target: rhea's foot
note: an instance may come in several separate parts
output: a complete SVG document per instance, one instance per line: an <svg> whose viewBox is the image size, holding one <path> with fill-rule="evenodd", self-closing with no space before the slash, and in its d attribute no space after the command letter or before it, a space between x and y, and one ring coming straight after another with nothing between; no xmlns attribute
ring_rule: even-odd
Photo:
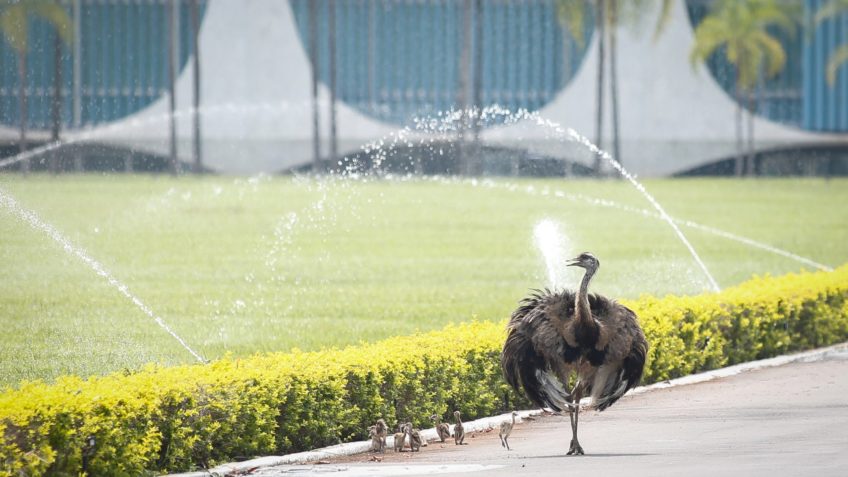
<svg viewBox="0 0 848 477"><path fill-rule="evenodd" d="M578 441L574 439L572 439L570 447L570 449L567 454L568 455L584 455L584 452Z"/></svg>

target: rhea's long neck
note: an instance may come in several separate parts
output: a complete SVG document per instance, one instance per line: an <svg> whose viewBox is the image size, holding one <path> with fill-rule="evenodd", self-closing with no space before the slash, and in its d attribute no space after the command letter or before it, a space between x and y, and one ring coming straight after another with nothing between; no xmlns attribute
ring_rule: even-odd
<svg viewBox="0 0 848 477"><path fill-rule="evenodd" d="M576 303L575 303L577 319L583 324L591 326L596 325L591 314L590 305L588 299L588 287L596 269L588 268L585 273L582 280L579 291L576 297Z"/></svg>

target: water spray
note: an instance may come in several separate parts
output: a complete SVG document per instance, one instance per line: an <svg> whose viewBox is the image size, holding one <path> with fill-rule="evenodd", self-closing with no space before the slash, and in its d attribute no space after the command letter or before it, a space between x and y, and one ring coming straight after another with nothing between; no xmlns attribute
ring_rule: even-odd
<svg viewBox="0 0 848 477"><path fill-rule="evenodd" d="M104 278L124 296L149 317L155 321L161 328L169 334L198 361L206 364L208 361L195 351L158 316L144 303L136 296L130 292L128 286L119 281L98 262L92 258L81 248L73 245L70 240L52 226L41 219L33 212L22 207L12 196L0 189L0 204L26 222L32 227L45 233L62 246L66 252L75 255L100 276Z"/></svg>

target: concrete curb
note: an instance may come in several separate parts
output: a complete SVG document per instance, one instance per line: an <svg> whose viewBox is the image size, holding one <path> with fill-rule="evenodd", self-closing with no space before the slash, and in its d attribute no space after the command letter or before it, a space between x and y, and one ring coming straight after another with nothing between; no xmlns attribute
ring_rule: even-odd
<svg viewBox="0 0 848 477"><path fill-rule="evenodd" d="M827 358L848 359L848 342L837 345L799 353L754 361L696 374L646 386L636 387L627 394L633 395L680 386L700 383L740 374L749 371L780 366L797 362L815 362ZM208 470L179 474L172 474L171 477L217 477L244 474L260 468L287 465L299 465L334 457L353 455L368 452L370 448L370 441L346 443L315 450L281 456L268 456L241 462L224 464ZM463 423L467 433L485 431L489 429L497 429L500 423L511 418L510 412L502 415L483 418ZM421 431L422 437L431 442L437 440L435 429L429 428ZM518 411L520 420L531 416L541 414L543 409ZM393 448L393 437L389 435L387 447Z"/></svg>

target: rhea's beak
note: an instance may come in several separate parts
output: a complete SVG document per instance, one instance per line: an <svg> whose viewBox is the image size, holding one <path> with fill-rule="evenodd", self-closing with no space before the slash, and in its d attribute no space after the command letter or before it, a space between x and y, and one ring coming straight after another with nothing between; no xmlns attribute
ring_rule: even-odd
<svg viewBox="0 0 848 477"><path fill-rule="evenodd" d="M570 260L566 263L566 266L578 266L582 263L581 262L579 258L575 258Z"/></svg>

